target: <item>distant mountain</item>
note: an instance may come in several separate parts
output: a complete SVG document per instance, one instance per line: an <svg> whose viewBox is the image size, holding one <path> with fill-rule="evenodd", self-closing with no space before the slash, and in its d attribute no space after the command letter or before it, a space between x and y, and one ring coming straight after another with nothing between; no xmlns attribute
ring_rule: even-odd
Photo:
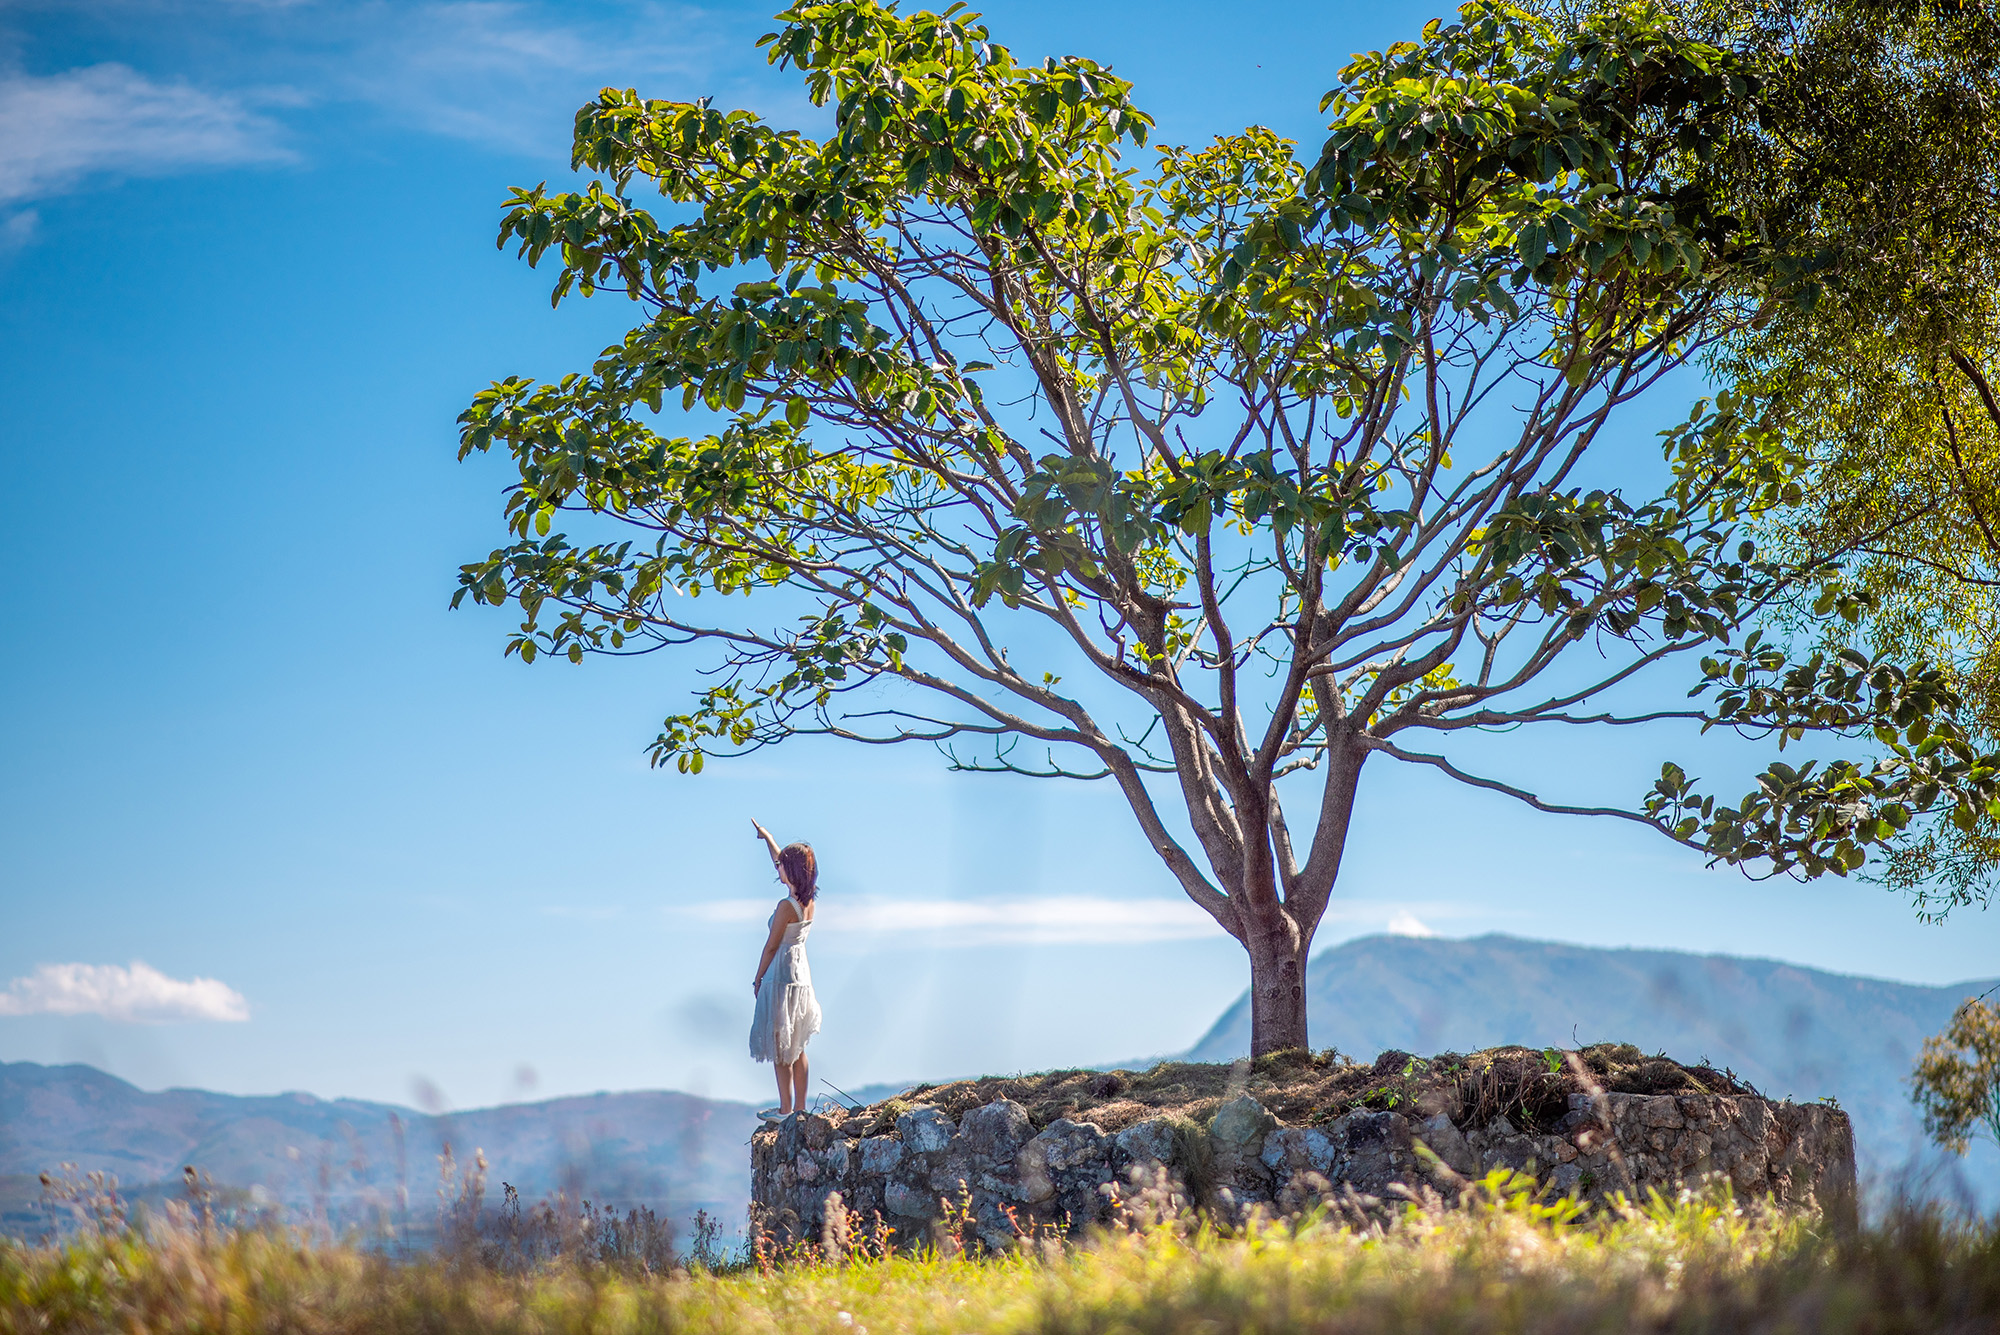
<svg viewBox="0 0 2000 1335"><path fill-rule="evenodd" d="M183 1166L194 1166L223 1186L242 1189L299 1217L326 1216L338 1226L409 1222L420 1230L434 1217L445 1145L462 1171L483 1151L488 1163L488 1200L496 1202L509 1182L529 1204L558 1190L622 1210L640 1204L681 1220L704 1208L731 1230L741 1225L748 1196L747 1142L756 1120L751 1106L671 1092L606 1093L433 1116L391 1105L297 1094L246 1098L181 1088L151 1094L86 1065L47 1066L0 1062L0 1232L37 1233L45 1226L37 1177L64 1163L115 1174L126 1192L141 1198L178 1194Z"/></svg>
<svg viewBox="0 0 2000 1335"><path fill-rule="evenodd" d="M1947 1161L1926 1148L1905 1081L1924 1038L1943 1030L1958 1003L1995 985L1991 979L1934 988L1830 973L1775 961L1652 950L1590 948L1495 935L1466 940L1381 936L1356 939L1313 956L1307 967L1308 1012L1313 1041L1363 1060L1390 1048L1426 1055L1509 1044L1568 1047L1600 1040L1631 1042L1646 1050L1727 1066L1771 1096L1804 1100L1832 1095L1853 1116L1864 1173L1964 1171L1969 1185L1988 1202L2000 1201L2000 1156L1984 1145L1963 1161ZM1186 1055L1189 1060L1228 1061L1248 1052L1250 1024L1247 992Z"/></svg>

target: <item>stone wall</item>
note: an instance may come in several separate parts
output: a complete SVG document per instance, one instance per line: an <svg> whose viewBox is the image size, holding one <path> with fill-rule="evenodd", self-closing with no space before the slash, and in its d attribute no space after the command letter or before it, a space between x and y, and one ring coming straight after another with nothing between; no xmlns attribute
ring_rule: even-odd
<svg viewBox="0 0 2000 1335"><path fill-rule="evenodd" d="M1457 1125L1443 1114L1415 1119L1394 1111L1354 1110L1323 1126L1286 1126L1247 1094L1225 1102L1204 1127L1183 1118L1155 1117L1108 1134L1093 1123L1062 1118L1037 1129L1023 1105L1004 1099L971 1109L957 1123L936 1107L918 1107L898 1117L892 1134L869 1135L870 1119L795 1115L752 1136L752 1225L778 1245L821 1240L830 1194L837 1192L849 1218L880 1219L903 1243L929 1238L951 1202L966 1201L972 1228L988 1248L1008 1247L1024 1227L1076 1230L1107 1221L1138 1184L1150 1184L1173 1200L1233 1219L1255 1206L1288 1214L1330 1197L1365 1209L1395 1195L1395 1186L1452 1188L1501 1166L1526 1172L1587 1200L1726 1179L1740 1199L1765 1197L1787 1206L1814 1205L1851 1216L1856 1164L1848 1115L1827 1105L1776 1103L1749 1096L1612 1094L1570 1096L1570 1110L1553 1129L1519 1129L1502 1116L1477 1127Z"/></svg>

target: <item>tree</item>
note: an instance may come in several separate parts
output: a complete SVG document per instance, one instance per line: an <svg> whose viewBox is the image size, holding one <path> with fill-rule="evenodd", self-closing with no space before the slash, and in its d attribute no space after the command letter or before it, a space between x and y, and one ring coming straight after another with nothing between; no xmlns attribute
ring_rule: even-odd
<svg viewBox="0 0 2000 1335"><path fill-rule="evenodd" d="M2000 27L1984 7L1883 0L1863 4L1769 6L1741 21L1763 44L1806 54L1772 68L1790 89L1764 101L1778 111L1753 174L1766 211L1784 229L1816 238L1824 297L1813 305L1780 307L1768 323L1721 343L1710 364L1717 377L1766 404L1804 459L1800 505L1777 508L1752 525L1762 546L1795 561L1823 559L1820 585L1800 587L1775 618L1796 638L1936 664L1963 702L1959 719L1983 750L2000 740L2000 393ZM1873 874L1914 898L1921 915L1940 920L1956 906L1989 902L2000 866L2000 824L1979 811L1946 808L1918 821ZM1816 597L1837 587L1861 594L1862 615L1850 623L1813 616ZM1803 24L1811 39L1786 36Z"/></svg>
<svg viewBox="0 0 2000 1335"><path fill-rule="evenodd" d="M1945 1034L1926 1039L1912 1076L1913 1095L1923 1114L1925 1127L1935 1142L1955 1153L1964 1154L1972 1136L1982 1134L2000 1145L2000 1012L1974 997L1959 1005Z"/></svg>
<svg viewBox="0 0 2000 1335"><path fill-rule="evenodd" d="M1987 810L1995 769L1953 723L1956 696L1937 669L1847 650L1792 659L1756 625L1841 553L1774 559L1740 530L1801 496L1804 457L1756 399L1726 391L1697 402L1664 437L1664 489L1642 501L1578 476L1637 470L1626 424L1667 376L1819 291L1814 248L1768 230L1743 170L1765 135L1759 55L1692 35L1685 18L1641 0L1563 19L1478 0L1416 41L1355 59L1325 103L1333 133L1310 168L1266 129L1140 156L1150 123L1111 71L1080 57L1021 65L967 14L904 14L865 0L789 8L765 43L836 116L824 143L735 112L608 89L576 116L575 164L598 177L581 192L515 191L499 240L559 266L553 297L622 291L644 318L586 372L549 384L500 380L464 413L461 456L503 443L520 470L505 506L513 541L463 569L458 597L522 610L507 649L523 656L701 650L714 681L664 724L651 755L684 769L800 735L941 746L956 768L1113 781L1178 884L1247 949L1256 1053L1307 1045L1303 963L1339 873L1360 775L1371 757L1424 766L1548 811L1622 818L1763 874L1847 874L1926 810ZM1447 743L1459 731L1626 726L1661 719L1792 742L1817 734L1877 747L1873 763L1773 761L1731 807L1668 762L1654 791L1627 805L1561 801L1466 767ZM1626 683L1674 660L1693 669L1686 705L1621 707ZM1866 599L1835 590L1822 609L1860 618ZM1284 794L1305 794L1311 825L1295 834ZM634 201L644 184L674 208L658 218Z"/></svg>

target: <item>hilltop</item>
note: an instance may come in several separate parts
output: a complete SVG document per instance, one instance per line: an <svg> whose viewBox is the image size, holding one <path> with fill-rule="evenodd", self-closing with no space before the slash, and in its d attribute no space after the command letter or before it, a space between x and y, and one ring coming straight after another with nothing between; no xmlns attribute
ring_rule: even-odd
<svg viewBox="0 0 2000 1335"><path fill-rule="evenodd" d="M1021 1105L1031 1128L1043 1129L1059 1118L1090 1122L1113 1133L1142 1120L1167 1115L1205 1124L1231 1096L1248 1093L1287 1125L1323 1125L1356 1108L1394 1108L1472 1118L1479 1126L1502 1114L1527 1127L1553 1123L1570 1111L1569 1095L1583 1093L1744 1095L1756 1092L1718 1070L1650 1056L1630 1045L1604 1043L1585 1048L1578 1055L1584 1075L1541 1051L1517 1046L1425 1057L1388 1049L1363 1062L1295 1051L1270 1055L1253 1063L1160 1062L1144 1069L1054 1071L1019 1077L989 1077L916 1087L860 1111L868 1134L881 1134L912 1106L934 1106L956 1120L1001 1098Z"/></svg>

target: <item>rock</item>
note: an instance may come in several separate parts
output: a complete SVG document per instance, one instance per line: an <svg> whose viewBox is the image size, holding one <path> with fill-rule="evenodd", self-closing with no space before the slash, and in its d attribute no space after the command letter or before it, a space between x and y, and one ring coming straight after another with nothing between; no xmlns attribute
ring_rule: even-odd
<svg viewBox="0 0 2000 1335"><path fill-rule="evenodd" d="M894 1170L902 1160L904 1149L903 1142L893 1137L881 1136L863 1139L860 1143L861 1172L871 1176L883 1176Z"/></svg>
<svg viewBox="0 0 2000 1335"><path fill-rule="evenodd" d="M1250 1158L1256 1158L1261 1152L1265 1136L1276 1124L1276 1119L1255 1099L1247 1095L1242 1095L1223 1104L1211 1120L1209 1130L1219 1152L1232 1152Z"/></svg>
<svg viewBox="0 0 2000 1335"><path fill-rule="evenodd" d="M1330 1128L1330 1134L1336 1146L1350 1154L1361 1152L1378 1145L1391 1144L1409 1136L1407 1120L1394 1112L1358 1109L1341 1116Z"/></svg>
<svg viewBox="0 0 2000 1335"><path fill-rule="evenodd" d="M1017 1156L1016 1171L1021 1199L1030 1204L1049 1204L1054 1217L1066 1217L1072 1227L1097 1219L1108 1211L1109 1202L1098 1189L1112 1180L1111 1141L1095 1124L1059 1119L1025 1144Z"/></svg>
<svg viewBox="0 0 2000 1335"><path fill-rule="evenodd" d="M1011 1250L1016 1243L1018 1236L1015 1219L997 1202L975 1198L973 1212L974 1229L981 1244L989 1251L996 1252Z"/></svg>
<svg viewBox="0 0 2000 1335"><path fill-rule="evenodd" d="M1331 1193L1338 1155L1330 1136L1315 1128L1279 1126L1266 1134L1259 1158L1273 1199L1284 1214L1297 1214Z"/></svg>
<svg viewBox="0 0 2000 1335"><path fill-rule="evenodd" d="M939 1197L928 1190L892 1180L886 1187L884 1195L885 1205L889 1213L907 1218L927 1220L935 1217L939 1211Z"/></svg>
<svg viewBox="0 0 2000 1335"><path fill-rule="evenodd" d="M1565 1135L1572 1135L1586 1129L1609 1130L1611 1126L1608 1114L1608 1104L1600 1107L1600 1101L1587 1094L1577 1093L1568 1096L1568 1112L1558 1125L1558 1130Z"/></svg>
<svg viewBox="0 0 2000 1335"><path fill-rule="evenodd" d="M1535 1138L1537 1162L1544 1168L1554 1165L1570 1163L1578 1157L1578 1150L1566 1140L1558 1136L1549 1135Z"/></svg>
<svg viewBox="0 0 2000 1335"><path fill-rule="evenodd" d="M1100 1128L1093 1123L1078 1123L1066 1118L1057 1120L1030 1142L1030 1148L1040 1144L1047 1167L1059 1171L1087 1166L1106 1157L1103 1151L1107 1138Z"/></svg>
<svg viewBox="0 0 2000 1335"><path fill-rule="evenodd" d="M1034 1134L1027 1109L1018 1103L1003 1099L973 1110L965 1115L958 1133L971 1154L985 1159L1010 1163L1021 1148Z"/></svg>
<svg viewBox="0 0 2000 1335"><path fill-rule="evenodd" d="M945 1151L926 1156L930 1163L928 1178L933 1191L954 1198L970 1189L975 1173L974 1158L962 1137L955 1137L948 1145Z"/></svg>
<svg viewBox="0 0 2000 1335"><path fill-rule="evenodd" d="M1852 1125L1846 1113L1820 1104L1786 1105L1775 1107L1773 1140L1779 1148L1770 1158L1769 1179L1773 1195L1785 1204L1800 1205L1810 1198L1844 1226L1853 1226L1857 1209L1855 1163Z"/></svg>
<svg viewBox="0 0 2000 1335"><path fill-rule="evenodd" d="M1481 1169L1489 1172L1498 1168L1505 1168L1524 1173L1532 1173L1540 1164L1536 1143L1533 1137L1518 1134L1509 1136L1490 1138L1481 1155Z"/></svg>
<svg viewBox="0 0 2000 1335"><path fill-rule="evenodd" d="M925 1106L903 1114L897 1120L897 1130L906 1152L915 1154L932 1153L945 1149L952 1139L955 1128L950 1118L937 1108Z"/></svg>
<svg viewBox="0 0 2000 1335"><path fill-rule="evenodd" d="M1169 1164L1175 1159L1177 1140L1174 1124L1167 1117L1156 1117L1136 1123L1115 1134L1114 1144L1127 1163L1157 1166Z"/></svg>
<svg viewBox="0 0 2000 1335"><path fill-rule="evenodd" d="M1678 1129L1686 1124L1680 1109L1679 1100L1671 1095L1624 1095L1610 1097L1616 1105L1621 1099L1625 1102L1620 1112L1645 1128Z"/></svg>
<svg viewBox="0 0 2000 1335"><path fill-rule="evenodd" d="M1329 1129L1329 1137L1342 1158L1342 1181L1362 1194L1381 1196L1393 1183L1412 1184L1417 1177L1412 1134L1407 1119L1394 1112L1357 1109L1342 1116Z"/></svg>
<svg viewBox="0 0 2000 1335"><path fill-rule="evenodd" d="M969 1111L957 1125L940 1108L919 1108L898 1119L896 1135L855 1138L861 1118L837 1128L825 1119L799 1115L752 1135L752 1225L780 1244L819 1239L834 1191L855 1215L891 1217L904 1244L932 1236L915 1222L940 1218L939 1198L968 1198L971 1244L994 1252L1014 1247L1018 1229L1080 1228L1110 1218L1115 1199L1139 1221L1170 1216L1188 1202L1233 1221L1255 1202L1292 1216L1334 1199L1364 1212L1393 1207L1397 1191L1440 1176L1433 1161L1414 1152L1419 1139L1454 1173L1471 1178L1486 1164L1532 1172L1555 1190L1598 1201L1613 1192L1673 1191L1713 1177L1728 1181L1742 1199L1765 1197L1790 1208L1815 1202L1835 1220L1853 1220L1855 1179L1851 1123L1837 1108L1776 1104L1749 1095L1607 1095L1574 1095L1556 1130L1525 1129L1503 1116L1472 1130L1423 1105L1352 1110L1328 1126L1285 1126L1252 1097L1235 1097L1218 1109L1204 1135L1164 1115L1137 1122L1108 1137L1097 1124L1060 1119L1035 1135L1025 1108L1003 1099ZM1207 1194L1191 1202L1190 1182Z"/></svg>
<svg viewBox="0 0 2000 1335"><path fill-rule="evenodd" d="M1276 1125L1276 1119L1255 1099L1245 1095L1225 1102L1210 1121L1209 1132L1216 1205L1232 1213L1237 1206L1271 1199L1274 1177L1260 1157L1269 1134Z"/></svg>
<svg viewBox="0 0 2000 1335"><path fill-rule="evenodd" d="M781 1119L775 1130L775 1151L778 1159L789 1162L805 1147L800 1126L801 1118L797 1113Z"/></svg>
<svg viewBox="0 0 2000 1335"><path fill-rule="evenodd" d="M932 1184L949 1192L969 1187L976 1201L991 1196L1014 1202L1022 1196L1015 1163L1021 1147L1035 1134L1026 1109L1017 1103L1003 1099L967 1112L953 1141L932 1173Z"/></svg>
<svg viewBox="0 0 2000 1335"><path fill-rule="evenodd" d="M1300 1172L1315 1172L1324 1177L1331 1175L1336 1155L1334 1145L1326 1134L1314 1128L1279 1126L1265 1135L1259 1161L1278 1179L1286 1179Z"/></svg>
<svg viewBox="0 0 2000 1335"><path fill-rule="evenodd" d="M1032 1142L1022 1151L1017 1168L1017 1189L1021 1200L1030 1205L1041 1205L1051 1200L1056 1194L1055 1180L1047 1165L1045 1156L1039 1146Z"/></svg>
<svg viewBox="0 0 2000 1335"><path fill-rule="evenodd" d="M1446 1115L1438 1114L1422 1122L1413 1134L1439 1158L1451 1170L1464 1178L1478 1177L1478 1163L1472 1149L1456 1125Z"/></svg>

